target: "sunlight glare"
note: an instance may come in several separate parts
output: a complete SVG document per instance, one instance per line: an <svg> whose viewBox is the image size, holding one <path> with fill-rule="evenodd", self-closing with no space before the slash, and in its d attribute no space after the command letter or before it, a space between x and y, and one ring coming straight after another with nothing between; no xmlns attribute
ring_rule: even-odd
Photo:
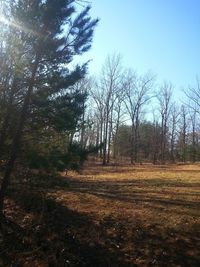
<svg viewBox="0 0 200 267"><path fill-rule="evenodd" d="M3 27L5 25L11 26L12 27L18 29L27 33L31 33L36 36L38 36L40 35L36 32L32 30L25 27L22 27L22 25L19 25L21 24L15 21L11 21L7 19L6 18L3 14L1 10L0 12L0 27Z"/></svg>

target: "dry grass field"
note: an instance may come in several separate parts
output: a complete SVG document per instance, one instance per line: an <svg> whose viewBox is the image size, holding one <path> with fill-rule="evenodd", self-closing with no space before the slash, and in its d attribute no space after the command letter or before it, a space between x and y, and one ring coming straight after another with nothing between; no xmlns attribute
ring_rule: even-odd
<svg viewBox="0 0 200 267"><path fill-rule="evenodd" d="M83 266L100 267L151 266L200 266L200 165L178 165L154 166L150 165L130 166L111 166L103 167L99 165L87 166L81 175L70 173L68 177L64 176L56 180L51 179L44 185L41 179L41 186L33 184L28 188L25 184L23 188L15 186L14 195L11 193L6 203L6 216L16 223L15 227L20 227L17 235L15 230L10 231L10 238L15 238L17 243L2 243L2 251L0 255L2 259L2 266ZM23 238L19 234L20 230L23 232Z"/></svg>

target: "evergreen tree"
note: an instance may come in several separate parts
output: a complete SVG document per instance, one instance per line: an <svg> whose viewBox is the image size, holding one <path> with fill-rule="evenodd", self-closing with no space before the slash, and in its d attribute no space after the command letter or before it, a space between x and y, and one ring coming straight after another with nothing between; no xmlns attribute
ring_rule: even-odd
<svg viewBox="0 0 200 267"><path fill-rule="evenodd" d="M95 25L97 24L97 20L91 20L89 13L90 7L86 7L78 16L75 7L77 2L73 0L17 0L11 6L11 16L5 20L7 25L11 28L11 40L17 40L17 45L12 47L16 58L17 58L13 67L13 72L12 87L14 100L17 101L19 113L14 131L10 153L0 191L0 212L2 213L5 194L9 183L11 174L20 148L22 144L22 134L26 128L26 123L31 119L34 123L39 117L39 120L43 119L44 127L49 124L57 129L62 129L69 126L74 127L75 120L74 113L80 113L80 111L72 111L79 108L75 104L79 95L71 97L69 88L75 84L80 79L84 77L86 70L86 65L78 66L73 70L71 63L75 55L81 55L90 48ZM11 102L6 112L4 120L9 125L10 118L5 117L10 111L9 109L12 104ZM71 107L63 107L66 102L70 103ZM5 131L2 131L2 140L5 140ZM20 88L18 94L15 90L19 87ZM19 79L15 78L19 72ZM61 112L61 120L58 114ZM66 117L68 122L66 127Z"/></svg>

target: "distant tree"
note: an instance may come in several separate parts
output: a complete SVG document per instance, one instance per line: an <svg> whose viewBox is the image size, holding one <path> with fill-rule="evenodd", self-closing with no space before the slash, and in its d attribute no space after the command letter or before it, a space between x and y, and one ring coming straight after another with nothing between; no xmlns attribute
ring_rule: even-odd
<svg viewBox="0 0 200 267"><path fill-rule="evenodd" d="M108 56L103 66L101 74L99 79L96 83L94 87L91 91L91 94L93 98L98 111L97 114L99 121L100 139L100 143L103 142L103 147L101 156L102 156L103 165L106 165L110 160L111 146L113 138L114 122L114 116L116 104L119 99L119 95L122 89L122 74L123 70L121 64L121 55L115 55Z"/></svg>
<svg viewBox="0 0 200 267"><path fill-rule="evenodd" d="M195 162L197 157L198 151L198 137L197 124L199 119L200 109L200 84L198 76L196 79L196 85L192 86L188 86L190 87L188 89L184 91L187 98L187 100L185 104L188 108L189 112L189 116L191 124L191 134L189 134L192 140L190 146L191 157L193 162Z"/></svg>
<svg viewBox="0 0 200 267"><path fill-rule="evenodd" d="M94 119L96 126L96 145L100 145L103 144L103 130L105 109L104 102L104 91L100 88L99 84L95 81L93 84L89 93L90 96L92 101L92 105L94 106ZM103 146L101 146L99 155L100 155L101 160L103 156Z"/></svg>
<svg viewBox="0 0 200 267"><path fill-rule="evenodd" d="M153 164L156 164L160 158L159 159L160 152L161 136L162 129L160 123L156 120L154 120L153 123L153 129L151 141L152 147L151 145L152 149L152 157L151 162L152 160Z"/></svg>
<svg viewBox="0 0 200 267"><path fill-rule="evenodd" d="M104 165L110 161L111 143L112 142L113 124L114 109L118 96L122 89L122 75L121 56L119 55L114 55L112 56L108 56L104 65L102 74L101 85L104 89L105 99L105 108L104 121L105 119L104 128L104 136L103 161L103 165Z"/></svg>
<svg viewBox="0 0 200 267"><path fill-rule="evenodd" d="M138 153L140 158L140 162L144 161L149 162L155 159L154 157L155 157L154 153L159 152L155 150L155 135L159 136L160 134L161 129L159 125L157 123L157 129L154 124L155 123L144 121L142 122L141 122L139 126L139 130L140 140L138 144ZM124 124L120 125L117 133L116 144L116 156L120 159L130 157L131 153L131 144L132 126L130 125L122 125ZM157 131L157 133L155 133L155 128Z"/></svg>
<svg viewBox="0 0 200 267"><path fill-rule="evenodd" d="M159 105L159 110L161 118L161 125L160 152L160 158L162 163L165 163L166 158L166 154L168 139L168 129L169 129L168 125L169 121L169 116L171 111L172 89L172 85L169 83L167 83L165 82L158 92L157 97Z"/></svg>
<svg viewBox="0 0 200 267"><path fill-rule="evenodd" d="M115 155L118 159L122 159L125 158L130 157L131 149L130 151L131 141L131 126L122 124L123 125L120 125L116 134L115 147Z"/></svg>
<svg viewBox="0 0 200 267"><path fill-rule="evenodd" d="M133 163L138 161L138 155L139 133L139 128L141 116L143 114L143 110L144 106L148 103L152 96L150 91L151 91L153 84L154 80L154 76L150 75L152 74L147 74L143 76L139 76L131 71L128 71L127 75L124 89L125 91L125 102L126 108L130 118L132 127L131 130L132 134L131 135L131 161L132 165Z"/></svg>
<svg viewBox="0 0 200 267"><path fill-rule="evenodd" d="M188 123L188 110L186 106L184 105L181 106L180 117L180 128L178 144L179 146L179 156L181 161L185 162L187 157L187 137Z"/></svg>
<svg viewBox="0 0 200 267"><path fill-rule="evenodd" d="M118 139L117 141L118 135L119 127L124 124L125 120L126 110L125 112L124 102L125 96L123 84L123 78L122 80L122 85L121 90L118 91L116 97L116 102L114 106L114 110L113 123L114 124L113 128L112 137L113 135L112 147L113 155L113 159L116 159L116 146Z"/></svg>
<svg viewBox="0 0 200 267"><path fill-rule="evenodd" d="M198 133L197 126L197 108L193 108L195 109L190 110L189 115L191 123L192 132L191 149L191 158L192 162L196 162L197 158L198 144L198 135L197 131Z"/></svg>
<svg viewBox="0 0 200 267"><path fill-rule="evenodd" d="M189 107L196 110L196 112L200 113L200 82L198 76L196 79L196 85L194 86L188 86L190 87L186 90L184 90L184 92L188 99L189 100L188 103L187 103Z"/></svg>
<svg viewBox="0 0 200 267"><path fill-rule="evenodd" d="M177 139L178 135L178 124L179 120L180 112L178 108L174 102L171 107L171 110L169 118L169 127L170 145L170 159L174 164L176 157L175 152Z"/></svg>

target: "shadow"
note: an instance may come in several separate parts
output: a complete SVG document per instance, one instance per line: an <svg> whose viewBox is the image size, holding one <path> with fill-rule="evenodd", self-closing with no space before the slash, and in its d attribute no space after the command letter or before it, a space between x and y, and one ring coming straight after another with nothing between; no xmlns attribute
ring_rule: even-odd
<svg viewBox="0 0 200 267"><path fill-rule="evenodd" d="M164 209L171 209L171 213L175 211L170 208L177 208L176 213L190 215L191 213L195 216L199 216L199 212L194 213L199 209L200 202L197 200L189 200L186 198L196 198L200 195L200 191L190 192L190 190L200 189L200 183L196 182L194 183L184 182L179 180L169 179L144 179L132 180L128 179L118 180L84 180L84 176L79 180L72 177L53 176L51 177L47 176L41 177L36 177L24 184L25 185L19 184L20 185L15 184L12 186L12 190L16 190L16 186L20 190L23 186L28 187L32 190L47 190L53 192L60 189L70 192L88 194L103 198L108 199L141 205L152 208L161 210ZM173 192L174 189L184 190L181 192ZM184 207L184 211L180 210Z"/></svg>
<svg viewBox="0 0 200 267"><path fill-rule="evenodd" d="M13 220L5 220L4 223L7 227L7 231L0 243L1 247L0 254L0 266L25 266L24 263L29 261L29 266L39 266L40 261L45 266L59 267L66 266L109 267L111 266L116 267L123 266L121 267L137 266L129 263L124 254L110 238L104 228L100 225L95 224L91 216L71 210L50 198L48 198L40 192L35 192L25 189L20 191L16 190L14 194L9 194L9 198L14 201L16 209L11 212ZM18 213L23 213L22 217L34 215L30 223L25 223ZM20 231L15 229L21 229Z"/></svg>
<svg viewBox="0 0 200 267"><path fill-rule="evenodd" d="M97 197L141 205L149 208L160 209L164 208L170 216L170 212L188 212L181 208L187 208L196 212L199 208L199 200L185 200L183 196L197 196L190 192L176 193L181 199L173 198L175 193L171 193L170 198L166 198L166 192L159 189L172 189L176 187L195 188L193 184L171 180L150 179L137 180L91 181L60 177L59 180L48 180L44 186L44 181L38 182L33 180L30 184L19 185L15 184L10 188L7 201L6 215L9 220L5 222L8 230L2 239L0 235L0 266L40 266L71 267L75 266L98 267L123 267L146 266L199 266L200 260L199 250L200 244L200 228L198 224L188 225L183 229L177 230L150 222L146 224L138 218L130 221L125 218L115 218L110 215L106 215L97 222L93 214L77 212L68 208L67 204L56 202L54 198L47 197L46 192L67 192L89 194ZM196 183L195 186L199 187L200 183Z"/></svg>
<svg viewBox="0 0 200 267"><path fill-rule="evenodd" d="M70 179L68 186L65 190L68 192L86 194L97 197L100 199L106 199L108 200L124 202L134 206L141 207L141 209L145 207L153 211L154 210L161 212L166 212L170 215L192 216L194 218L200 218L200 213L199 209L200 201L197 199L200 194L198 190L200 184L198 183L193 184L171 180L164 180L163 183L158 179L144 179L140 181L134 180L131 181L127 179L122 181L118 180L112 181L97 181ZM181 190L178 192L172 190L179 188ZM194 193L193 189L196 189ZM178 184L180 186L175 186ZM158 186L161 184L161 187ZM192 192L189 190L192 189Z"/></svg>
<svg viewBox="0 0 200 267"><path fill-rule="evenodd" d="M93 216L71 210L40 193L21 190L21 192L17 191L11 196L15 203L15 211L13 211L13 218L17 221L19 212L23 212L23 214L35 214L31 223L22 225L16 224L22 230L18 231L13 225L9 224L9 230L4 238L1 248L0 256L3 266L40 266L60 267L64 266L93 267L118 267L151 266L199 266L200 259L199 252L200 238L199 228L192 226L188 226L187 231L183 230L177 231L173 229L161 227L163 225L153 224L144 225L140 220L131 221L131 225L122 218L117 220L110 215L106 216L96 225Z"/></svg>
<svg viewBox="0 0 200 267"><path fill-rule="evenodd" d="M46 189L48 192L52 192L60 190L64 190L68 192L88 194L102 198L108 199L140 205L151 208L160 210L164 210L168 209L169 212L186 215L192 215L196 217L200 216L198 211L200 203L197 198L200 194L197 190L200 189L200 183L196 182L194 183L184 182L179 180L169 179L144 179L132 180L128 179L118 180L84 180L84 176L80 179L71 177L55 176L36 177L38 176L32 178L32 180L25 183L24 185L20 184L15 184L12 186L12 190L21 190L23 187L38 191ZM179 188L180 192L172 191ZM189 200L189 198L195 198L195 200ZM193 192L190 192L191 188Z"/></svg>

